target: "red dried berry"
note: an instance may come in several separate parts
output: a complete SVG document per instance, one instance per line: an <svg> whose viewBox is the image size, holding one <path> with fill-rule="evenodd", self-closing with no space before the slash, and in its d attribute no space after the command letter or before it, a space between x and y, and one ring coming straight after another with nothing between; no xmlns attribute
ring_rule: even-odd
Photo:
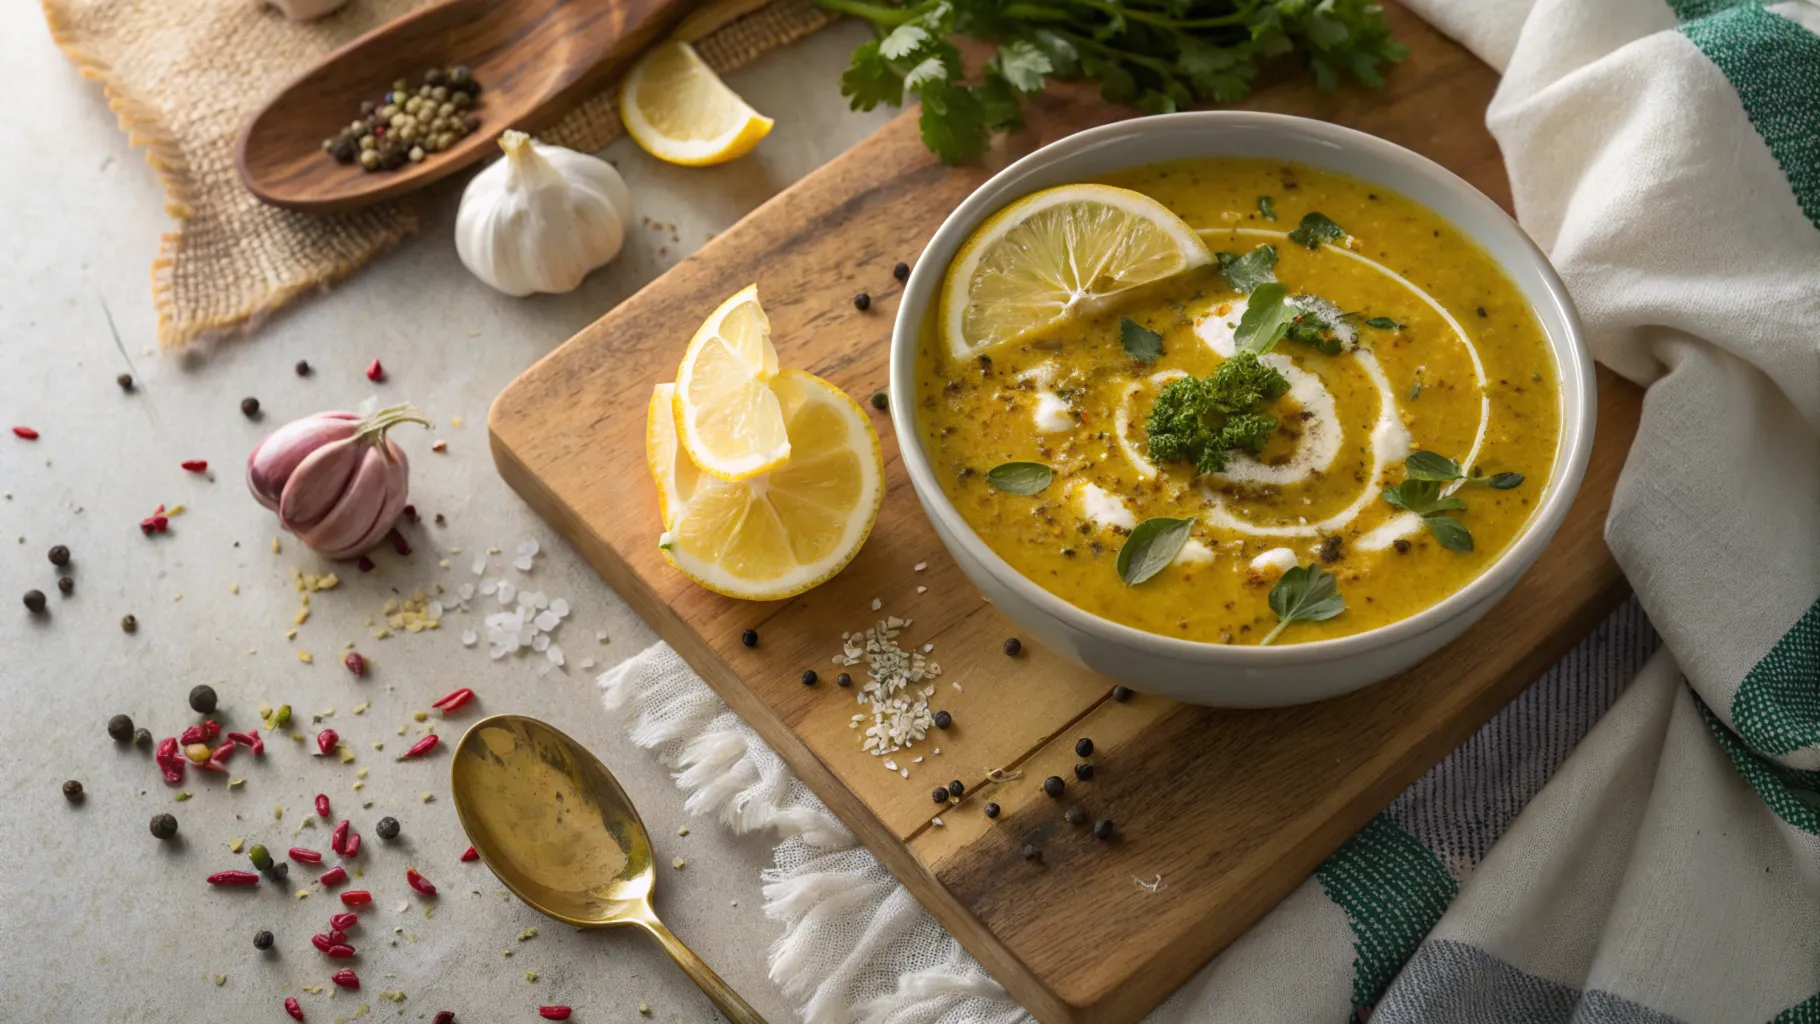
<svg viewBox="0 0 1820 1024"><path fill-rule="evenodd" d="M385 376L385 371L379 359L374 359L365 371L366 376L369 381L378 382L383 380Z"/></svg>
<svg viewBox="0 0 1820 1024"><path fill-rule="evenodd" d="M432 1020L431 1024L454 1024L455 1020L455 1015L453 1011L443 1010L436 1013Z"/></svg>
<svg viewBox="0 0 1820 1024"><path fill-rule="evenodd" d="M370 892L363 890L351 890L340 894L339 898L344 905L352 907L369 904L373 901Z"/></svg>
<svg viewBox="0 0 1820 1024"><path fill-rule="evenodd" d="M356 914L349 912L333 914L330 919L331 929L344 930L353 926L360 920Z"/></svg>
<svg viewBox="0 0 1820 1024"><path fill-rule="evenodd" d="M178 744L185 747L204 742L206 734L202 725L198 724L186 728L177 739Z"/></svg>
<svg viewBox="0 0 1820 1024"><path fill-rule="evenodd" d="M177 759L180 740L176 737L167 737L159 743L155 750L155 761L160 764Z"/></svg>
<svg viewBox="0 0 1820 1024"><path fill-rule="evenodd" d="M321 863L322 855L315 851L304 848L290 848L288 852L289 858L294 861L312 864Z"/></svg>
<svg viewBox="0 0 1820 1024"><path fill-rule="evenodd" d="M394 528L389 532L388 537L396 552L401 556L409 556L412 552L412 548L402 534Z"/></svg>
<svg viewBox="0 0 1820 1024"><path fill-rule="evenodd" d="M425 736L417 742L401 756L399 760L414 758L431 752L440 744L440 737L433 733Z"/></svg>
<svg viewBox="0 0 1820 1024"><path fill-rule="evenodd" d="M331 945L343 945L347 944L348 936L344 929L332 928L326 937Z"/></svg>
<svg viewBox="0 0 1820 1024"><path fill-rule="evenodd" d="M342 944L330 946L325 952L328 957L336 959L347 959L352 958L357 954L353 947Z"/></svg>
<svg viewBox="0 0 1820 1024"><path fill-rule="evenodd" d="M337 985L347 989L360 990L360 980L355 972L351 969L343 969L331 975L331 980Z"/></svg>
<svg viewBox="0 0 1820 1024"><path fill-rule="evenodd" d="M570 1018L573 1009L567 1006L540 1006L538 1010L540 1016L549 1020L566 1020Z"/></svg>
<svg viewBox="0 0 1820 1024"><path fill-rule="evenodd" d="M296 1020L301 1022L305 1020L304 1013L297 999L293 997L287 997L284 1001L283 1005L287 1013Z"/></svg>
<svg viewBox="0 0 1820 1024"><path fill-rule="evenodd" d="M316 739L318 749L322 755L332 754L336 749L339 739L338 733L332 728L321 730Z"/></svg>
<svg viewBox="0 0 1820 1024"><path fill-rule="evenodd" d="M209 765L217 769L228 760L237 748L237 743L230 739L211 750Z"/></svg>
<svg viewBox="0 0 1820 1024"><path fill-rule="evenodd" d="M34 440L38 439L40 435L35 429L25 426L14 426L11 431L17 436L26 440Z"/></svg>
<svg viewBox="0 0 1820 1024"><path fill-rule="evenodd" d="M334 944L328 935L318 933L311 936L312 944L320 951L325 952Z"/></svg>
<svg viewBox="0 0 1820 1024"><path fill-rule="evenodd" d="M358 855L361 843L361 835L358 833L350 833L345 842L344 847L341 853L343 857L351 858Z"/></svg>
<svg viewBox="0 0 1820 1024"><path fill-rule="evenodd" d="M331 815L331 806L329 798L324 794L319 793L314 798L314 806L318 817L326 821Z"/></svg>
<svg viewBox="0 0 1820 1024"><path fill-rule="evenodd" d="M356 677L364 676L367 666L366 659L356 651L349 651L344 657L344 666Z"/></svg>
<svg viewBox="0 0 1820 1024"><path fill-rule="evenodd" d="M207 877L207 881L210 885L219 886L255 886L259 884L259 875L251 872L231 870L218 872Z"/></svg>
<svg viewBox="0 0 1820 1024"><path fill-rule="evenodd" d="M347 871L344 867L337 865L326 871L319 877L318 882L327 888L344 883L348 877Z"/></svg>
<svg viewBox="0 0 1820 1024"><path fill-rule="evenodd" d="M421 520L415 508L414 504L407 503L401 510L401 514L407 521L415 523Z"/></svg>
<svg viewBox="0 0 1820 1024"><path fill-rule="evenodd" d="M475 847L469 846L459 858L463 862L471 862L480 859Z"/></svg>
<svg viewBox="0 0 1820 1024"><path fill-rule="evenodd" d="M376 565L366 555L361 555L357 560L356 565L358 570L363 573L372 571Z"/></svg>
<svg viewBox="0 0 1820 1024"><path fill-rule="evenodd" d="M256 753L263 751L263 742L258 738L256 730L252 733L238 732L230 732L226 734L229 740L252 749Z"/></svg>
<svg viewBox="0 0 1820 1024"><path fill-rule="evenodd" d="M180 760L166 763L160 766L163 778L167 785L175 786L181 784L185 777L185 770L184 763Z"/></svg>
<svg viewBox="0 0 1820 1024"><path fill-rule="evenodd" d="M436 887L419 873L415 868L407 868L406 879L411 888L423 895L430 896L435 896L437 892Z"/></svg>
<svg viewBox="0 0 1820 1024"><path fill-rule="evenodd" d="M206 460L186 460L181 463L181 468L189 472L196 473L203 473L207 471L208 463Z"/></svg>
<svg viewBox="0 0 1820 1024"><path fill-rule="evenodd" d="M330 840L331 849L338 854L343 853L346 841L351 825L350 821L344 819L335 825L331 831Z"/></svg>
<svg viewBox="0 0 1820 1024"><path fill-rule="evenodd" d="M432 702L431 707L440 710L446 715L466 706L475 699L475 692L470 688L460 688L445 695Z"/></svg>

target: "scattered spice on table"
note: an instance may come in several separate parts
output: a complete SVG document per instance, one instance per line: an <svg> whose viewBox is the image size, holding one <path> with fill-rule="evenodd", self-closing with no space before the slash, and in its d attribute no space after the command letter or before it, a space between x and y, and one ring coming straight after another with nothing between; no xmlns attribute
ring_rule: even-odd
<svg viewBox="0 0 1820 1024"><path fill-rule="evenodd" d="M741 635L741 643L748 648L754 648L758 645L759 637L757 631L753 629L744 629Z"/></svg>
<svg viewBox="0 0 1820 1024"><path fill-rule="evenodd" d="M932 792L932 801L938 804L947 804L949 797L949 790L945 787L936 787Z"/></svg>
<svg viewBox="0 0 1820 1024"><path fill-rule="evenodd" d="M1101 819L1094 824L1092 832L1095 838L1102 840L1108 840L1113 836L1114 830L1114 823L1109 819Z"/></svg>
<svg viewBox="0 0 1820 1024"><path fill-rule="evenodd" d="M964 783L960 780L956 779L949 782L946 788L947 792L957 799L961 798L965 792L965 788Z"/></svg>
<svg viewBox="0 0 1820 1024"><path fill-rule="evenodd" d="M805 669L801 675L801 681L804 686L814 686L818 681L818 674L812 669Z"/></svg>
<svg viewBox="0 0 1820 1024"><path fill-rule="evenodd" d="M545 1019L552 1020L568 1020L572 1012L571 1007L559 1005L545 1005L538 1008L539 1015Z"/></svg>
<svg viewBox="0 0 1820 1024"><path fill-rule="evenodd" d="M380 360L376 358L368 366L365 371L365 375L368 380L374 382L382 382L385 378L385 372Z"/></svg>
<svg viewBox="0 0 1820 1024"><path fill-rule="evenodd" d="M341 164L359 164L365 171L395 170L409 162L421 162L429 155L446 150L479 127L481 119L473 109L482 88L467 67L459 65L428 70L414 89L407 79L400 78L376 101L363 101L358 107L358 117L334 136L323 141L322 149Z"/></svg>
<svg viewBox="0 0 1820 1024"><path fill-rule="evenodd" d="M1016 657L1021 653L1022 649L1021 641L1017 637L1007 638L1003 643L1002 648L1004 654L1010 657Z"/></svg>
<svg viewBox="0 0 1820 1024"><path fill-rule="evenodd" d="M985 815L989 818L994 819L998 817L1001 812L1000 805L995 802L988 802L983 808Z"/></svg>
<svg viewBox="0 0 1820 1024"><path fill-rule="evenodd" d="M414 868L407 868L406 879L412 889L425 896L434 896L438 893L435 886Z"/></svg>
<svg viewBox="0 0 1820 1024"><path fill-rule="evenodd" d="M199 684L192 688L188 696L188 701L190 708L200 714L211 714L218 708L218 695L212 687L206 684Z"/></svg>
<svg viewBox="0 0 1820 1024"><path fill-rule="evenodd" d="M1086 816L1084 809L1079 804L1073 804L1068 807L1064 813L1064 818L1067 823L1071 825L1078 826L1085 822Z"/></svg>
<svg viewBox="0 0 1820 1024"><path fill-rule="evenodd" d="M313 864L321 862L323 854L305 848L293 847L288 850L288 856L295 861Z"/></svg>
<svg viewBox="0 0 1820 1024"><path fill-rule="evenodd" d="M853 299L853 304L856 309L862 312L868 310L871 304L871 298L869 294L865 292L859 292Z"/></svg>
<svg viewBox="0 0 1820 1024"><path fill-rule="evenodd" d="M150 833L159 840L167 840L172 838L178 833L178 823L176 818L168 813L160 813L152 816L150 820Z"/></svg>
<svg viewBox="0 0 1820 1024"><path fill-rule="evenodd" d="M26 608L33 614L43 614L47 606L46 597L42 591L35 589L24 592L23 601Z"/></svg>
<svg viewBox="0 0 1820 1024"><path fill-rule="evenodd" d="M50 548L48 554L49 561L55 566L62 567L68 565L71 559L71 553L67 546L59 544Z"/></svg>
<svg viewBox="0 0 1820 1024"><path fill-rule="evenodd" d="M243 415L250 419L257 419L260 413L261 404L258 398L249 396L241 400L240 405L240 409Z"/></svg>
<svg viewBox="0 0 1820 1024"><path fill-rule="evenodd" d="M330 887L341 884L347 880L348 874L345 868L340 865L336 865L320 875L317 880L319 884L325 887Z"/></svg>
<svg viewBox="0 0 1820 1024"><path fill-rule="evenodd" d="M283 1005L287 1013L296 1020L301 1022L305 1020L305 1016L296 997L288 997L283 1000Z"/></svg>
<svg viewBox="0 0 1820 1024"><path fill-rule="evenodd" d="M878 410L883 411L888 409L889 405L889 400L886 392L880 390L873 393L870 400L873 407Z"/></svg>
<svg viewBox="0 0 1820 1024"><path fill-rule="evenodd" d="M463 862L470 862L478 860L479 856L475 847L469 846L458 859Z"/></svg>
<svg viewBox="0 0 1820 1024"><path fill-rule="evenodd" d="M376 824L375 829L376 833L382 840L390 841L396 838L400 833L400 825L396 818L389 816L384 816Z"/></svg>
<svg viewBox="0 0 1820 1024"><path fill-rule="evenodd" d="M269 950L274 946L274 938L273 933L268 930L262 930L255 933L253 940L253 944L255 948L262 951Z"/></svg>
<svg viewBox="0 0 1820 1024"><path fill-rule="evenodd" d="M121 627L124 632L131 634L136 632L138 624L136 617L132 614L126 614L121 620Z"/></svg>
<svg viewBox="0 0 1820 1024"><path fill-rule="evenodd" d="M938 710L933 713L933 723L937 728L945 730L950 728L952 724L952 716L947 710Z"/></svg>
<svg viewBox="0 0 1820 1024"><path fill-rule="evenodd" d="M211 885L221 887L239 887L256 886L259 881L259 876L252 872L233 870L218 872L207 877L207 882Z"/></svg>
<svg viewBox="0 0 1820 1024"><path fill-rule="evenodd" d="M37 440L40 436L37 430L26 426L14 426L11 431L18 437L25 440Z"/></svg>
<svg viewBox="0 0 1820 1024"><path fill-rule="evenodd" d="M1132 695L1133 691L1127 687L1122 685L1118 685L1113 688L1112 695L1113 700L1120 702L1128 701Z"/></svg>
<svg viewBox="0 0 1820 1024"><path fill-rule="evenodd" d="M1046 794L1053 798L1059 798L1065 790L1064 781L1058 776L1050 776L1045 779L1042 785Z"/></svg>
<svg viewBox="0 0 1820 1024"><path fill-rule="evenodd" d="M208 462L205 460L186 460L180 463L182 469L189 472L196 473L205 473L208 468Z"/></svg>
<svg viewBox="0 0 1820 1024"><path fill-rule="evenodd" d="M58 584L58 588L61 593L67 596L73 593L75 582L72 576L59 576Z"/></svg>
<svg viewBox="0 0 1820 1024"><path fill-rule="evenodd" d="M893 277L900 282L907 281L911 269L908 263L900 261L895 264L893 268Z"/></svg>
<svg viewBox="0 0 1820 1024"><path fill-rule="evenodd" d="M1078 781L1088 781L1092 779L1094 772L1094 768L1092 764L1083 762L1077 764L1074 768L1074 773Z"/></svg>
<svg viewBox="0 0 1820 1024"><path fill-rule="evenodd" d="M361 984L358 975L351 969L343 969L331 975L331 980L340 987L352 990L360 990Z"/></svg>
<svg viewBox="0 0 1820 1024"><path fill-rule="evenodd" d="M1034 844L1026 844L1022 847L1021 856L1027 861L1034 862L1040 860L1042 856L1042 852L1040 848Z"/></svg>
<svg viewBox="0 0 1820 1024"><path fill-rule="evenodd" d="M344 657L343 662L345 667L356 677L363 677L366 671L367 663L365 657L356 651L349 651Z"/></svg>
<svg viewBox="0 0 1820 1024"><path fill-rule="evenodd" d="M400 755L399 760L411 759L430 753L440 745L440 737L432 733L423 737L404 753Z"/></svg>
<svg viewBox="0 0 1820 1024"><path fill-rule="evenodd" d="M71 779L64 782L61 787L64 797L71 803L81 803L85 797L84 789L80 781Z"/></svg>
<svg viewBox="0 0 1820 1024"><path fill-rule="evenodd" d="M325 756L333 753L337 746L339 739L338 733L333 728L325 728L319 732L316 738L316 742L319 752Z"/></svg>
<svg viewBox="0 0 1820 1024"><path fill-rule="evenodd" d="M431 703L431 707L441 711L446 715L465 707L475 699L475 692L470 688L463 687L444 695Z"/></svg>
<svg viewBox="0 0 1820 1024"><path fill-rule="evenodd" d="M116 383L123 391L130 392L134 391L135 383L133 376L129 373L122 372L116 376Z"/></svg>
<svg viewBox="0 0 1820 1024"><path fill-rule="evenodd" d="M108 720L107 729L109 736L117 742L124 743L131 741L135 731L132 719L127 714L115 714Z"/></svg>
<svg viewBox="0 0 1820 1024"><path fill-rule="evenodd" d="M1084 757L1088 757L1093 753L1094 747L1093 741L1089 738L1084 737L1077 740L1074 748L1077 756Z"/></svg>

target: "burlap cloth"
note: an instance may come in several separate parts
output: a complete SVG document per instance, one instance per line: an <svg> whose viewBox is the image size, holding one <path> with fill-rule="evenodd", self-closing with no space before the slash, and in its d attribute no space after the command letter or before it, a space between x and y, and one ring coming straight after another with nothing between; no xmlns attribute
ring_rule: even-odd
<svg viewBox="0 0 1820 1024"><path fill-rule="evenodd" d="M409 199L338 215L311 216L264 205L242 186L235 169L233 148L240 128L273 91L349 40L422 4L425 0L354 0L340 11L318 21L294 24L258 0L42 0L53 38L86 76L99 80L132 145L143 146L165 189L176 229L164 235L151 271L160 345L175 348L206 336L254 328L268 314L308 290L326 287L417 229L418 213ZM826 24L832 17L804 0L776 0L715 30L694 43L706 62L722 74ZM598 150L624 134L610 89L587 100L540 139L584 151Z"/></svg>

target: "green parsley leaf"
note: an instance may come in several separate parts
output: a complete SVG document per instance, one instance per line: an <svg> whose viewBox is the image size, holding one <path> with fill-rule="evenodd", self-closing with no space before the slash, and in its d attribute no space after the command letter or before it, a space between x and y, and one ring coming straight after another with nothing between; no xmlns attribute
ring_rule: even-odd
<svg viewBox="0 0 1820 1024"><path fill-rule="evenodd" d="M1484 481L1486 485L1495 489L1505 490L1514 488L1522 484L1525 479L1524 474L1509 472L1494 475Z"/></svg>
<svg viewBox="0 0 1820 1024"><path fill-rule="evenodd" d="M1054 65L1048 53L1029 40L1018 39L999 47L988 61L988 70L1002 78L1021 93L1030 94L1039 92L1045 87L1045 77L1054 72Z"/></svg>
<svg viewBox="0 0 1820 1024"><path fill-rule="evenodd" d="M1241 256L1226 251L1215 254L1228 286L1241 293L1251 293L1261 285L1275 282L1274 268L1278 260L1278 253L1273 245L1264 244Z"/></svg>
<svg viewBox="0 0 1820 1024"><path fill-rule="evenodd" d="M1444 548L1457 552L1469 552L1473 550L1473 539L1469 531L1458 519L1444 515L1423 516L1423 524Z"/></svg>
<svg viewBox="0 0 1820 1024"><path fill-rule="evenodd" d="M1385 488L1381 494L1387 503L1425 517L1449 511L1463 510L1468 507L1463 500L1455 497L1442 495L1442 483L1434 480L1408 479L1395 486Z"/></svg>
<svg viewBox="0 0 1820 1024"><path fill-rule="evenodd" d="M1332 241L1345 237L1346 233L1339 225L1320 212L1311 212L1302 218L1297 228L1288 233L1289 239L1311 250L1315 249L1324 241Z"/></svg>
<svg viewBox="0 0 1820 1024"><path fill-rule="evenodd" d="M1251 292L1247 307L1235 332L1235 344L1238 349L1261 355L1270 351L1285 335L1291 322L1301 311L1287 302L1287 290L1280 284L1272 282L1260 285Z"/></svg>
<svg viewBox="0 0 1820 1024"><path fill-rule="evenodd" d="M1462 478L1459 465L1452 460L1433 452L1419 450L1410 454L1405 460L1406 470L1410 479L1448 482Z"/></svg>
<svg viewBox="0 0 1820 1024"><path fill-rule="evenodd" d="M894 106L901 105L903 97L903 75L881 54L879 41L874 40L863 44L854 51L848 68L841 75L841 86L843 94L849 97L851 110L868 111L882 103Z"/></svg>
<svg viewBox="0 0 1820 1024"><path fill-rule="evenodd" d="M1118 552L1116 566L1121 579L1128 585L1140 584L1151 578L1168 566L1188 539L1195 520L1163 517L1145 519L1135 527Z"/></svg>
<svg viewBox="0 0 1820 1024"><path fill-rule="evenodd" d="M1260 213L1266 220L1275 221L1277 218L1274 210L1271 196L1267 195L1258 196L1257 205Z"/></svg>
<svg viewBox="0 0 1820 1024"><path fill-rule="evenodd" d="M932 39L931 34L926 29L915 23L906 23L898 26L878 41L878 51L888 60L903 60L910 57Z"/></svg>
<svg viewBox="0 0 1820 1024"><path fill-rule="evenodd" d="M1288 339L1313 347L1323 354L1330 356L1339 355L1343 349L1342 343L1332 331L1332 325L1324 318L1311 310L1302 310L1294 317L1285 333Z"/></svg>
<svg viewBox="0 0 1820 1024"><path fill-rule="evenodd" d="M1346 608L1345 600L1338 592L1336 579L1315 563L1305 566L1298 565L1284 572L1268 596L1268 605L1280 621L1260 642L1260 646L1267 646L1292 623L1326 621L1343 613Z"/></svg>
<svg viewBox="0 0 1820 1024"><path fill-rule="evenodd" d="M1121 337L1125 353L1131 358L1147 364L1155 362L1163 352L1162 337L1160 333L1146 328L1128 317L1122 317L1120 324Z"/></svg>
<svg viewBox="0 0 1820 1024"><path fill-rule="evenodd" d="M994 467L984 475L988 484L999 491L1019 495L1034 495L1045 489L1053 479L1053 470L1044 464L1031 462L1010 462Z"/></svg>
<svg viewBox="0 0 1820 1024"><path fill-rule="evenodd" d="M1407 394L1407 399L1411 401L1418 399L1423 389L1423 384L1419 381L1415 381L1411 386Z"/></svg>
<svg viewBox="0 0 1820 1024"><path fill-rule="evenodd" d="M919 86L922 108L919 123L925 144L947 163L963 163L975 158L987 148L988 136L985 114L978 97L970 87L940 81Z"/></svg>
<svg viewBox="0 0 1820 1024"><path fill-rule="evenodd" d="M1258 452L1277 427L1277 419L1262 414L1262 409L1288 391L1288 381L1274 369L1261 363L1253 353L1239 351L1207 378L1181 378L1168 383L1159 394L1146 421L1149 457L1159 462L1190 461L1198 474L1224 471L1227 456L1236 451Z"/></svg>
<svg viewBox="0 0 1820 1024"><path fill-rule="evenodd" d="M1367 319L1363 322L1368 326L1376 329L1391 330L1402 330L1405 325L1391 318L1379 316Z"/></svg>

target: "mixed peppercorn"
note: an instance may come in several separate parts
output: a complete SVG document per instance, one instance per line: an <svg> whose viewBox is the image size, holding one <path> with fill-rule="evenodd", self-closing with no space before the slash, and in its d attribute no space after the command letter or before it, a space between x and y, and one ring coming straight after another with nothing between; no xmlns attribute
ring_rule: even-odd
<svg viewBox="0 0 1820 1024"><path fill-rule="evenodd" d="M481 125L481 118L475 109L482 88L466 66L428 69L415 89L406 78L394 81L392 89L375 101L362 101L357 118L334 136L323 141L322 149L341 164L357 164L369 172L394 170L450 148ZM307 363L298 363L299 375L307 374Z"/></svg>

